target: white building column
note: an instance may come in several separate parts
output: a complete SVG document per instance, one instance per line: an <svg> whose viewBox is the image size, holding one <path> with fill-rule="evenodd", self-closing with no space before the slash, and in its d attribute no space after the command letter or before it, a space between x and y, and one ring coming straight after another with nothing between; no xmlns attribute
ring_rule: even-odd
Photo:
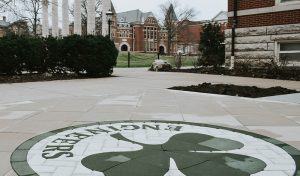
<svg viewBox="0 0 300 176"><path fill-rule="evenodd" d="M104 36L108 35L108 25L106 13L110 10L112 10L111 7L111 0L103 0L102 3L102 35Z"/></svg>
<svg viewBox="0 0 300 176"><path fill-rule="evenodd" d="M87 0L87 34L91 34L91 35L95 34L95 22L96 12L95 8L96 2L95 0Z"/></svg>
<svg viewBox="0 0 300 176"><path fill-rule="evenodd" d="M74 34L76 34L81 35L82 33L82 27L81 23L82 25L81 18L81 0L74 0Z"/></svg>
<svg viewBox="0 0 300 176"><path fill-rule="evenodd" d="M49 33L49 28L48 13L48 0L43 0L42 3L42 36L44 37L48 37Z"/></svg>
<svg viewBox="0 0 300 176"><path fill-rule="evenodd" d="M68 2L69 4L68 0L62 0L62 36L68 36L69 34L69 6Z"/></svg>
<svg viewBox="0 0 300 176"><path fill-rule="evenodd" d="M58 22L58 0L52 0L52 35L53 37L57 37L59 35Z"/></svg>

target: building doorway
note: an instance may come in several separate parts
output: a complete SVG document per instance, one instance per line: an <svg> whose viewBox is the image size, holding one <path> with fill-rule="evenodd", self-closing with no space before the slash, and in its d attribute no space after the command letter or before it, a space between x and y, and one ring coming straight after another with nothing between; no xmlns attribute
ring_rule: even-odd
<svg viewBox="0 0 300 176"><path fill-rule="evenodd" d="M165 54L165 50L164 46L160 46L159 49L159 53L161 54Z"/></svg>
<svg viewBox="0 0 300 176"><path fill-rule="evenodd" d="M121 47L121 51L128 51L128 46L125 44L124 43Z"/></svg>

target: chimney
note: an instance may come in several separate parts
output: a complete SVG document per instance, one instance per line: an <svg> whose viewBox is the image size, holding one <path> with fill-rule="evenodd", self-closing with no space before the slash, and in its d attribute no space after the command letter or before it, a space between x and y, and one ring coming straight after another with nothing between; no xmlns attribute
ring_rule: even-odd
<svg viewBox="0 0 300 176"><path fill-rule="evenodd" d="M6 22L6 16L3 16L3 21Z"/></svg>

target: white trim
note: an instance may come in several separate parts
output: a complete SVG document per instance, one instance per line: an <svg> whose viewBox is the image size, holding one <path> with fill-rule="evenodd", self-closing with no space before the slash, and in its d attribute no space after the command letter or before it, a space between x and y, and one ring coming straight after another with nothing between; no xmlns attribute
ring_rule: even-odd
<svg viewBox="0 0 300 176"><path fill-rule="evenodd" d="M275 55L276 61L278 64L279 66L280 62L280 54L298 53L300 53L300 50L290 51L281 51L280 44L283 43L300 43L300 40L283 40L279 41L276 41L275 44ZM295 65L299 66L300 65L300 61L298 62L289 62L287 65L287 66L291 66Z"/></svg>
<svg viewBox="0 0 300 176"><path fill-rule="evenodd" d="M127 43L129 42L122 42L119 46L119 51L122 51L122 46L125 45L126 45L128 50L126 51L131 51L131 48L129 44Z"/></svg>
<svg viewBox="0 0 300 176"><path fill-rule="evenodd" d="M161 46L166 47L165 44L159 44L159 48Z"/></svg>
<svg viewBox="0 0 300 176"><path fill-rule="evenodd" d="M300 9L300 0L299 2L289 3L281 3L275 6L271 7L259 8L243 10L239 10L238 12L238 16L256 15L257 14L271 13L278 12L288 11ZM228 15L228 17L233 17L233 12L229 12Z"/></svg>
<svg viewBox="0 0 300 176"><path fill-rule="evenodd" d="M278 41L275 41L275 52L274 50L275 54L275 61L279 66L280 61L279 56L280 45Z"/></svg>
<svg viewBox="0 0 300 176"><path fill-rule="evenodd" d="M281 51L278 53L283 54L281 53L285 54L296 53L300 53L300 50L296 50L294 51Z"/></svg>
<svg viewBox="0 0 300 176"><path fill-rule="evenodd" d="M296 1L286 2L280 2L283 0L276 0L275 5L284 5L295 4L299 4L300 2L300 1Z"/></svg>

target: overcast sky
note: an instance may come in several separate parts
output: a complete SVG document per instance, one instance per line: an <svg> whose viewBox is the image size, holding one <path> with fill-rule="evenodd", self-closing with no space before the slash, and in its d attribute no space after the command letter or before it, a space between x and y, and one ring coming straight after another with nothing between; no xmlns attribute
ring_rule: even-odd
<svg viewBox="0 0 300 176"><path fill-rule="evenodd" d="M177 1L179 8L194 8L196 12L196 15L193 20L209 20L211 19L221 11L223 10L227 11L227 0L177 0ZM139 9L144 12L148 12L150 11L154 13L158 18L159 19L161 19L162 14L159 6L162 4L166 4L170 0L112 0L113 3L117 12L122 12L126 11ZM13 15L6 13L0 13L0 18L2 15L7 16L9 21L14 21L16 17ZM72 5L73 4L73 0L69 0L70 5ZM49 16L51 16L51 9L49 6ZM60 18L59 19L60 24L61 22L61 14L59 14ZM59 1L59 6L61 6L61 1ZM51 26L51 20L49 20L50 24Z"/></svg>
<svg viewBox="0 0 300 176"><path fill-rule="evenodd" d="M207 20L211 19L219 12L223 10L227 11L227 0L177 0L178 4L179 3L180 7L187 7L196 9L197 15L194 19L195 20ZM152 11L156 15L160 15L159 5L166 3L169 0L112 0L112 3L113 2L117 12L129 11L130 10L139 9L145 12L150 11Z"/></svg>

